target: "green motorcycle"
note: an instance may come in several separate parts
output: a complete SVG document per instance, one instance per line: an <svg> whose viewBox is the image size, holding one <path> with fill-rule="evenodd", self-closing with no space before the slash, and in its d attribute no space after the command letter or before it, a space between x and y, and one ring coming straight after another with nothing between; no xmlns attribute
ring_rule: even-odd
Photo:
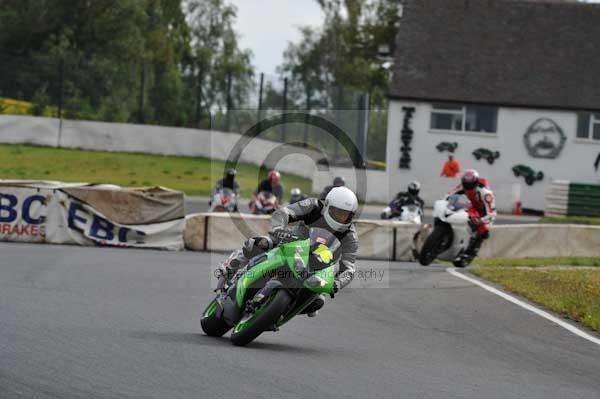
<svg viewBox="0 0 600 399"><path fill-rule="evenodd" d="M206 308L201 317L201 327L208 336L220 337L233 328L230 338L234 345L245 346L266 331L275 331L305 309L321 294L329 294L333 297L336 267L341 251L341 243L333 234L324 229L303 227L300 236L283 242L270 251L251 259L247 266L241 269Z"/></svg>

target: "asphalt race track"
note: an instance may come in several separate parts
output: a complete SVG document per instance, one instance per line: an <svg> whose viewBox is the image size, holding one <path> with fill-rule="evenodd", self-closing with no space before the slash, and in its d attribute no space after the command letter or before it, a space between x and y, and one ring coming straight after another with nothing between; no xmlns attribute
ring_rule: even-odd
<svg viewBox="0 0 600 399"><path fill-rule="evenodd" d="M227 338L215 339L201 335L198 317L212 295L209 285L211 267L221 255L2 243L0 249L0 398L233 398L592 398L600 398L600 347L449 273L441 267L424 268L404 263L361 262L360 271L386 272L390 288L346 289L315 318L298 317L277 333L266 333L246 348L232 347Z"/></svg>

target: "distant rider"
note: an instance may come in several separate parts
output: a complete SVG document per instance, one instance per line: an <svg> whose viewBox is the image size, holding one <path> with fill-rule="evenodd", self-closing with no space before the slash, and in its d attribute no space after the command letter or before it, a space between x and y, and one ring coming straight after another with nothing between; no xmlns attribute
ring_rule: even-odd
<svg viewBox="0 0 600 399"><path fill-rule="evenodd" d="M344 178L339 176L334 178L333 183L332 185L326 186L322 192L321 193L319 197L320 200L324 200L331 190L335 187L344 187L346 183Z"/></svg>
<svg viewBox="0 0 600 399"><path fill-rule="evenodd" d="M228 169L225 173L223 178L218 180L214 191L215 193L219 190L227 188L232 190L236 196L239 194L239 185L236 179L236 175L237 173L235 169ZM212 206L212 197L209 201L209 206ZM235 210L237 213L237 202L235 206Z"/></svg>
<svg viewBox="0 0 600 399"><path fill-rule="evenodd" d="M353 218L358 208L358 202L354 193L346 187L338 187L332 189L324 201L313 198L309 198L297 203L279 209L272 215L272 231L270 235L251 238L246 241L242 249L234 252L223 264L220 270L220 276L219 286L229 279L253 257L270 250L279 244L280 240L289 238L294 235L294 228L288 228L289 223L302 222L308 227L323 228L335 235L342 244L338 270L334 286L334 293L345 287L352 281L355 271L355 264L358 247L358 236L353 222ZM310 317L314 317L324 304L324 296L320 296L303 311Z"/></svg>
<svg viewBox="0 0 600 399"><path fill-rule="evenodd" d="M216 190L221 189L227 188L232 190L236 195L239 193L239 185L236 179L237 173L235 169L228 169L225 174L223 178L218 181L216 185Z"/></svg>
<svg viewBox="0 0 600 399"><path fill-rule="evenodd" d="M280 184L281 176L279 172L275 170L269 172L267 179L261 181L259 185L255 194L262 192L269 192L276 196L279 203L281 203L283 196L283 186Z"/></svg>
<svg viewBox="0 0 600 399"><path fill-rule="evenodd" d="M421 184L417 181L412 181L408 186L406 192L399 192L394 198L390 204L391 209L396 211L400 214L403 206L411 205L415 205L419 207L423 212L424 203L423 199L419 196Z"/></svg>
<svg viewBox="0 0 600 399"><path fill-rule="evenodd" d="M488 184L487 180L481 177L477 171L472 169L468 169L463 174L461 180L461 184L453 194L462 195L466 195L473 206L468 210L470 217L471 226L477 233L476 237L471 240L465 254L466 257L473 258L477 256L483 241L489 238L489 228L497 214L495 206L495 198L493 193Z"/></svg>
<svg viewBox="0 0 600 399"><path fill-rule="evenodd" d="M290 202L288 203L293 204L299 202L307 198L302 192L299 188L293 188L290 192Z"/></svg>

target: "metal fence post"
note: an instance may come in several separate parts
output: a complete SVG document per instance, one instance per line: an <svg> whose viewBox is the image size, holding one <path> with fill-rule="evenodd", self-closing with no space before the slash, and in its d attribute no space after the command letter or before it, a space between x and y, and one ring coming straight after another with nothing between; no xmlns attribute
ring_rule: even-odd
<svg viewBox="0 0 600 399"><path fill-rule="evenodd" d="M62 131L63 125L63 116L64 90L64 76L65 70L64 63L64 59L65 58L61 57L59 63L59 97L58 110L59 126L57 140L57 148L61 146Z"/></svg>
<svg viewBox="0 0 600 399"><path fill-rule="evenodd" d="M308 132L309 126L308 124L309 116L311 108L311 98L310 87L307 86L306 89L306 119L305 117L306 122L304 128L303 146L308 148Z"/></svg>
<svg viewBox="0 0 600 399"><path fill-rule="evenodd" d="M227 83L226 102L227 106L226 117L225 131L228 132L230 131L230 116L232 105L231 90L232 92L232 73L230 70L227 75Z"/></svg>
<svg viewBox="0 0 600 399"><path fill-rule="evenodd" d="M139 103L138 118L138 123L143 124L145 123L144 110L144 103L145 81L145 63L143 60L141 64L140 83Z"/></svg>
<svg viewBox="0 0 600 399"><path fill-rule="evenodd" d="M201 110L202 92L203 69L201 65L198 69L196 84L196 124L198 128L201 128L201 116L202 108Z"/></svg>
<svg viewBox="0 0 600 399"><path fill-rule="evenodd" d="M369 94L361 94L358 100L358 112L359 112L357 120L356 142L355 167L360 168L366 167L367 157L367 136L369 125L369 109L368 111L369 98Z"/></svg>
<svg viewBox="0 0 600 399"><path fill-rule="evenodd" d="M282 109L283 107L283 123L281 127L281 142L285 142L286 140L286 117L288 106L288 98L287 100L288 93L288 78L284 78L283 100Z"/></svg>
<svg viewBox="0 0 600 399"><path fill-rule="evenodd" d="M262 117L263 95L264 84L264 80L265 74L261 72L260 77L260 84L259 89L258 106L257 119L257 123L261 121Z"/></svg>

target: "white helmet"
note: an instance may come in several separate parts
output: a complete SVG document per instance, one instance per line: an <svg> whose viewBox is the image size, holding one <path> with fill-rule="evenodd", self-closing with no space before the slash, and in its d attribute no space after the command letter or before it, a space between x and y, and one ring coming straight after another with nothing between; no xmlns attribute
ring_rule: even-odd
<svg viewBox="0 0 600 399"><path fill-rule="evenodd" d="M346 187L334 187L325 198L325 206L322 213L328 225L335 231L346 231L351 225L354 215L358 208L358 203L356 195L351 190Z"/></svg>

